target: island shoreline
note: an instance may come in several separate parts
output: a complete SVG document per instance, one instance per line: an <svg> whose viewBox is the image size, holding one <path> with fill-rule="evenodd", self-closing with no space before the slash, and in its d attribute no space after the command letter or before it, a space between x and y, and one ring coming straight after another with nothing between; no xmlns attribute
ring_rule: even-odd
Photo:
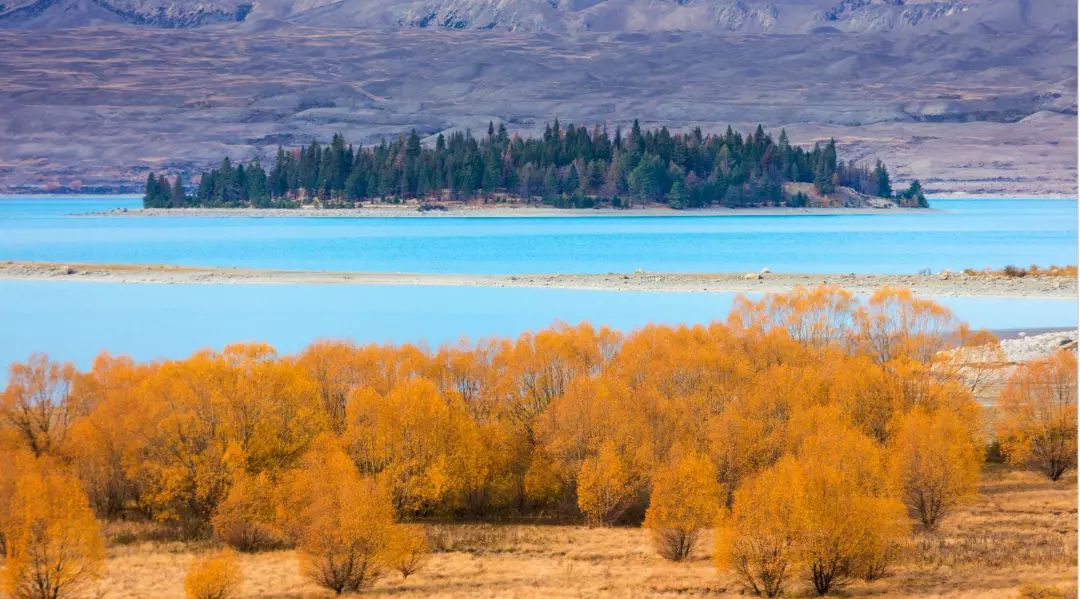
<svg viewBox="0 0 1080 599"><path fill-rule="evenodd" d="M924 214L941 212L933 208L788 208L779 207L757 208L703 208L676 210L671 208L655 207L627 209L567 209L547 207L482 205L474 206L453 206L442 209L422 211L415 205L382 205L357 208L165 208L120 209L74 214L79 217L120 217L145 218L176 217L199 218L561 218L584 217L726 217L749 216L821 216L905 214Z"/></svg>

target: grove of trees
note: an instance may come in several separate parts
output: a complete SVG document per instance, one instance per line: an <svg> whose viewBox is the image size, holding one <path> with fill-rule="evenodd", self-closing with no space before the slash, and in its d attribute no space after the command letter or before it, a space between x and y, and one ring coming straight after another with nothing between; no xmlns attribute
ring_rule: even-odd
<svg viewBox="0 0 1080 599"><path fill-rule="evenodd" d="M750 591L772 597L798 585L825 594L856 580L887 576L908 534L934 529L974 493L989 439L975 395L989 378L970 375L996 343L988 334L969 331L943 307L902 290L882 289L864 301L834 286L738 300L728 322L701 326L651 326L626 334L582 324L430 350L414 345L364 345L320 340L295 356L282 356L266 344L250 343L197 352L186 359L143 362L102 353L85 373L38 355L14 366L0 400L0 533L6 559L2 587L11 597L62 598L100 570L104 552L98 521L117 519L155 520L184 538L212 538L238 552L296 548L306 576L336 593L363 591L391 571L406 577L424 565L429 549L421 524L430 520L543 519L600 526L641 523L665 559L683 560L694 552L705 529L715 529L714 561L720 570L736 572ZM1003 393L996 437L1009 460L1055 478L1076 465L1076 357L1064 351L1016 370ZM235 557L227 552L194 563L186 584L190 597L208 597L238 584Z"/></svg>
<svg viewBox="0 0 1080 599"><path fill-rule="evenodd" d="M504 125L489 124L487 135L476 139L469 131L438 135L433 145L425 146L416 131L369 147L348 145L338 133L327 146L316 143L290 151L279 147L273 165L267 170L258 161L238 165L225 158L218 167L202 174L194 195L186 195L179 175L171 182L163 175L149 174L144 199L145 207L294 207L303 203L331 207L352 207L357 201L466 200L540 202L559 207L626 206L661 203L678 209L708 206L806 206L808 194L783 190L785 182L810 183L821 196L830 194L846 186L867 195L894 198L904 206L926 206L926 200L917 181L904 193L894 194L888 171L880 161L871 167L839 160L833 139L808 150L791 144L783 130L776 139L759 127L745 137L729 128L723 135L705 134L699 129L675 135L666 128L644 131L636 121L628 132L560 124L557 120L537 139L509 135Z"/></svg>

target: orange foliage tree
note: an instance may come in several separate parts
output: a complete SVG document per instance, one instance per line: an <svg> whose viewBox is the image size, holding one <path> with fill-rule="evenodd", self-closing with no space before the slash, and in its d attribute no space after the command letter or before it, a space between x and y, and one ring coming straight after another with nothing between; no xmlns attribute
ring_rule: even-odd
<svg viewBox="0 0 1080 599"><path fill-rule="evenodd" d="M872 439L843 424L836 425L836 411L807 415L807 422L816 424L817 431L798 441L798 448L737 490L731 514L718 529L715 558L719 566L733 568L752 592L770 597L780 594L794 569L821 595L859 578L871 579L881 575L893 556L903 532L902 504L888 494L880 448Z"/></svg>
<svg viewBox="0 0 1080 599"><path fill-rule="evenodd" d="M1019 366L1007 381L998 401L999 420L996 427L996 434L1003 451L1010 463L1030 466L1056 482L1067 469L1076 468L1077 461L1077 359L1075 353L1060 349L1050 357Z"/></svg>
<svg viewBox="0 0 1080 599"><path fill-rule="evenodd" d="M105 558L104 545L98 524L77 479L49 460L27 456L19 460L13 471L12 492L1 509L6 513L2 525L6 551L6 564L3 573L3 587L7 595L16 599L62 599L75 596L87 582L97 575Z"/></svg>
<svg viewBox="0 0 1080 599"><path fill-rule="evenodd" d="M307 455L305 462L288 483L285 517L302 556L302 570L312 581L338 594L358 592L370 588L392 562L392 543L398 526L394 521L394 509L389 497L372 479L361 477L346 453L331 439L320 444Z"/></svg>
<svg viewBox="0 0 1080 599"><path fill-rule="evenodd" d="M975 495L985 451L983 442L957 414L946 410L930 412L919 408L899 417L888 447L889 476L909 514L923 530L934 531L944 517L961 502Z"/></svg>
<svg viewBox="0 0 1080 599"><path fill-rule="evenodd" d="M18 447L24 447L37 456L57 451L65 439L71 424L77 415L77 409L71 393L75 370L71 363L60 364L50 361L44 354L33 354L25 364L14 363L10 369L8 386L0 398L0 418L9 431L14 433Z"/></svg>
<svg viewBox="0 0 1080 599"><path fill-rule="evenodd" d="M717 479L715 467L706 455L687 453L666 465L653 475L649 505L643 524L650 531L654 545L662 557L674 561L682 561L692 553L702 531L715 523L721 512L721 488Z"/></svg>
<svg viewBox="0 0 1080 599"><path fill-rule="evenodd" d="M242 574L235 554L231 551L226 549L216 553L196 558L189 568L184 581L185 596L189 599L231 599L237 595L242 581Z"/></svg>

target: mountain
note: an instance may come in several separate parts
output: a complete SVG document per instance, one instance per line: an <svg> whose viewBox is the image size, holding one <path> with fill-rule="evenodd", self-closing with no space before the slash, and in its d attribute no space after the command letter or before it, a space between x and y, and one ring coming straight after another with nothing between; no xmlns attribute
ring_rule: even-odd
<svg viewBox="0 0 1080 599"><path fill-rule="evenodd" d="M237 161L272 157L278 145L297 146L341 132L351 141L367 144L414 129L429 137L454 129L486 129L489 121L504 122L512 132L539 133L548 120L624 127L637 118L646 126L721 131L730 123L746 131L759 123L772 130L786 128L792 142L808 144L835 137L844 155L863 161L883 159L901 184L918 177L930 193L1075 195L1077 191L1077 5L1065 0L772 0L337 0L0 0L0 191L139 189L149 170L193 177L227 154Z"/></svg>
<svg viewBox="0 0 1080 599"><path fill-rule="evenodd" d="M1057 0L788 0L767 2L744 0L7 0L0 4L0 27L49 28L115 23L172 28L189 28L228 23L282 22L295 25L369 28L376 27L439 28L527 32L534 33L696 31L791 34L827 31L858 33L900 30L911 27L948 29L976 22L995 28L1029 27L1034 19L1045 25L1068 3Z"/></svg>

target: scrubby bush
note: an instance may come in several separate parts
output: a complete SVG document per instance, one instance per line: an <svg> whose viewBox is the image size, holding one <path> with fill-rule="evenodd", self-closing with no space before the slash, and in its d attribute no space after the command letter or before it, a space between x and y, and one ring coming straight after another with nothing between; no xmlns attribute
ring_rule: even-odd
<svg viewBox="0 0 1080 599"><path fill-rule="evenodd" d="M388 495L370 478L362 478L343 450L332 441L326 441L308 454L300 471L289 486L295 502L294 529L297 535L303 573L313 582L338 594L359 592L370 588L382 575L389 562L392 540L396 530L393 507Z"/></svg>
<svg viewBox="0 0 1080 599"><path fill-rule="evenodd" d="M1013 464L1024 465L1041 472L1054 481L1058 480L1066 470L1077 468L1077 358L1075 353L1061 349L1051 356L1019 366L1006 383L998 400L1000 418L996 428L997 438L1008 461Z"/></svg>
<svg viewBox="0 0 1080 599"><path fill-rule="evenodd" d="M683 561L693 552L702 531L715 523L721 511L722 501L721 497L722 491L718 482L715 467L705 455L688 453L659 470L653 476L649 507L645 515L644 526L649 529L655 548L663 558L673 561Z"/></svg>
<svg viewBox="0 0 1080 599"><path fill-rule="evenodd" d="M239 475L230 489L228 496L217 508L211 522L215 536L225 544L237 550L245 552L263 551L283 548L289 544L287 537L281 528L277 511L277 499L273 482L265 473L256 476Z"/></svg>
<svg viewBox="0 0 1080 599"><path fill-rule="evenodd" d="M387 565L401 574L403 581L422 568L429 558L431 551L426 532L422 526L399 525L392 531L387 554Z"/></svg>
<svg viewBox="0 0 1080 599"><path fill-rule="evenodd" d="M50 460L28 456L20 460L13 472L12 493L0 510L4 512L3 533L6 549L6 561L2 581L5 595L14 599L64 599L77 596L84 586L99 573L105 558L104 545L98 524L78 481Z"/></svg>
<svg viewBox="0 0 1080 599"><path fill-rule="evenodd" d="M895 431L887 445L890 480L910 515L922 530L935 531L943 518L959 504L976 493L984 452L981 440L982 430L976 423L966 423L955 413L945 410L930 412L919 408L898 417Z"/></svg>
<svg viewBox="0 0 1080 599"><path fill-rule="evenodd" d="M237 596L242 580L242 574L235 554L230 550L226 549L216 553L196 558L189 568L184 581L184 588L187 599L231 599Z"/></svg>
<svg viewBox="0 0 1080 599"><path fill-rule="evenodd" d="M903 507L887 494L880 450L871 439L844 425L821 429L802 440L797 450L754 478L736 492L731 516L718 530L715 557L720 567L734 569L753 593L766 596L779 596L794 571L821 596L858 578L875 578L880 576L903 533Z"/></svg>

